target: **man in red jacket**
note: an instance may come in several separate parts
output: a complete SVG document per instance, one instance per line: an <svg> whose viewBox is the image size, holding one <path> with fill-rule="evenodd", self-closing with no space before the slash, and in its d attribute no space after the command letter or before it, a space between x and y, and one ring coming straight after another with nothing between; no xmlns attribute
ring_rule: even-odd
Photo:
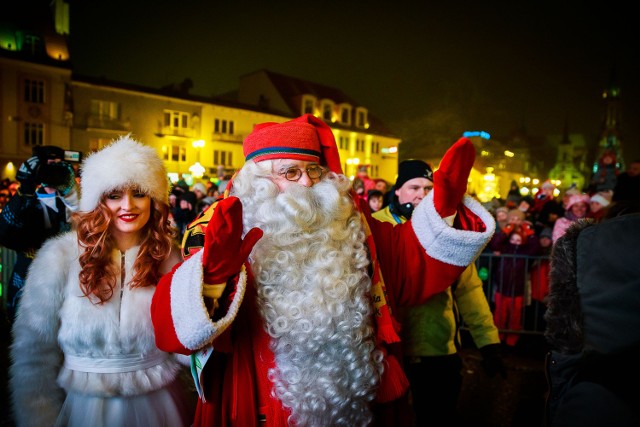
<svg viewBox="0 0 640 427"><path fill-rule="evenodd" d="M416 209L410 222L397 226L372 219L365 202L355 203L348 178L343 175L333 132L323 121L309 114L287 122L258 124L242 143L246 162L230 183L228 196L219 200L188 227L183 244L184 262L159 281L151 309L157 344L163 350L190 355L200 397L196 413L195 426L280 426L295 425L360 426L392 422L384 416L407 395L408 384L397 357L398 327L393 315L394 306L418 304L449 286L486 245L496 227L490 213L464 192L476 152L470 140L461 139L449 149L434 177L434 189Z"/></svg>

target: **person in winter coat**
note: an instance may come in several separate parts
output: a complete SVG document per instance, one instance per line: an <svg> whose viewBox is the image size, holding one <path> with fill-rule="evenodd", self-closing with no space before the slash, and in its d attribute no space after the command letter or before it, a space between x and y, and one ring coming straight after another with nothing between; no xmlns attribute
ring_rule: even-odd
<svg viewBox="0 0 640 427"><path fill-rule="evenodd" d="M318 425L335 426L402 425L402 416L393 410L407 400L408 383L402 367L397 323L393 316L397 305L418 304L447 288L478 255L494 231L492 215L465 193L476 150L470 140L462 138L448 150L434 178L434 190L417 206L410 221L396 226L372 219L365 200L354 195L349 179L343 174L333 130L321 119L308 114L283 123L258 124L242 143L247 162L228 185L229 195L208 209L189 226L183 245L184 262L160 280L151 308L158 346L164 350L191 355L200 396L194 426L256 426Z"/></svg>
<svg viewBox="0 0 640 427"><path fill-rule="evenodd" d="M16 259L11 276L11 281L7 288L7 320L10 326L16 316L28 269L36 253L47 239L70 230L70 216L78 207L78 194L74 170L71 164L64 160L64 150L56 146L38 146L33 148L33 155L21 165L16 176L21 185L0 214L0 245L12 250L16 251Z"/></svg>
<svg viewBox="0 0 640 427"><path fill-rule="evenodd" d="M550 290L545 318L547 323L545 335L551 351L548 356L546 366L549 392L547 400L546 425L552 427L640 426L640 407L638 403L638 387L640 376L637 366L640 354L640 265L636 251L640 240L640 205L615 202L609 209L605 219L598 223L591 220L579 221L570 227L563 236L555 242L551 257Z"/></svg>
<svg viewBox="0 0 640 427"><path fill-rule="evenodd" d="M178 375L180 367L174 355L158 350L150 317L150 307L157 280L181 259L168 222L168 180L162 161L153 148L142 145L127 137L122 137L84 161L81 171L81 198L78 212L73 217L74 230L48 240L38 252L29 270L20 307L13 328L13 343L11 347L10 386L13 412L17 426L127 427L188 426L192 415Z"/></svg>
<svg viewBox="0 0 640 427"><path fill-rule="evenodd" d="M401 335L407 375L410 385L413 412L416 426L454 424L458 416L457 405L463 381L462 373L463 363L458 351L461 344L459 328L463 320L482 356L485 372L493 377L499 374L506 378L506 369L501 356L499 335L475 265L473 262L450 287L435 295L423 304L413 307L401 307L398 311L398 317L402 325ZM433 188L433 171L425 161L414 159L399 163L398 176L394 186L395 192L392 203L382 210L373 214L373 218L395 224L402 224L411 219L413 210Z"/></svg>
<svg viewBox="0 0 640 427"><path fill-rule="evenodd" d="M517 331L522 330L523 325L524 296L528 270L526 257L537 253L539 249L539 243L537 238L524 223L515 227L508 227L502 230L498 230L492 239L490 246L496 255L500 256L492 276L492 284L495 291L494 297L495 301L494 322L499 329ZM501 332L500 337L501 341L513 349L519 340L519 334Z"/></svg>

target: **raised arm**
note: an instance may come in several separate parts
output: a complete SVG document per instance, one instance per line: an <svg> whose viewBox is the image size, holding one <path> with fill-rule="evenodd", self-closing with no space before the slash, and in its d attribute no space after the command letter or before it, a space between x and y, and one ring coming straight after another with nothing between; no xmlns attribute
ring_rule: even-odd
<svg viewBox="0 0 640 427"><path fill-rule="evenodd" d="M156 344L162 350L176 353L189 354L210 343L227 329L234 319L242 301L246 287L246 274L243 267L254 245L262 236L262 231L256 228L252 229L242 239L242 205L238 198L230 196L208 209L207 214L211 217L206 221L201 221L199 231L204 233L204 247L177 266L169 273L161 278L152 301L151 314L156 334ZM217 312L213 312L227 285L234 286L233 292L226 291L225 295L230 295L229 304L223 304Z"/></svg>
<svg viewBox="0 0 640 427"><path fill-rule="evenodd" d="M462 138L453 145L444 156L439 168L434 174L434 188L415 209L411 221L395 226L367 217L377 249L377 255L388 292L392 294L397 305L413 305L422 303L431 296L444 290L454 282L462 272L479 254L495 231L495 222L492 216L479 202L465 194L468 178L475 156L475 149L469 139Z"/></svg>

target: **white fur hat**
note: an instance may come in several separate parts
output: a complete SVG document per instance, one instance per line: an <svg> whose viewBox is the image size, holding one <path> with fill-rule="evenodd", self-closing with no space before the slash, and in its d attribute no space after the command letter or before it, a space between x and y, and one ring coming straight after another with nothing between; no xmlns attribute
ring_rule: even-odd
<svg viewBox="0 0 640 427"><path fill-rule="evenodd" d="M600 193L597 193L590 197L590 202L595 202L599 203L603 207L607 207L610 203L610 201L604 194Z"/></svg>
<svg viewBox="0 0 640 427"><path fill-rule="evenodd" d="M109 145L87 157L84 161L81 168L81 190L80 211L91 211L96 208L102 195L109 191L131 185L138 186L142 191L147 192L155 200L159 202L168 203L168 177L163 162L158 155L155 149L137 142L128 135L115 140Z"/></svg>

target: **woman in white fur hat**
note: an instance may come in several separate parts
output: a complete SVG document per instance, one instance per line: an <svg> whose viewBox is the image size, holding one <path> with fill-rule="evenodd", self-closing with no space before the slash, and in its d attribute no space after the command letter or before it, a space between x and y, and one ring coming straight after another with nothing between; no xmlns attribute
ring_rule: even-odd
<svg viewBox="0 0 640 427"><path fill-rule="evenodd" d="M157 349L150 314L150 305L157 281L180 260L179 251L173 243L173 231L168 222L168 181L163 163L153 148L140 144L126 136L88 157L81 168L81 208L73 217L74 230L46 241L31 265L14 327L11 354L10 382L15 420L18 426L189 426L192 416L178 375L180 367L174 356Z"/></svg>

